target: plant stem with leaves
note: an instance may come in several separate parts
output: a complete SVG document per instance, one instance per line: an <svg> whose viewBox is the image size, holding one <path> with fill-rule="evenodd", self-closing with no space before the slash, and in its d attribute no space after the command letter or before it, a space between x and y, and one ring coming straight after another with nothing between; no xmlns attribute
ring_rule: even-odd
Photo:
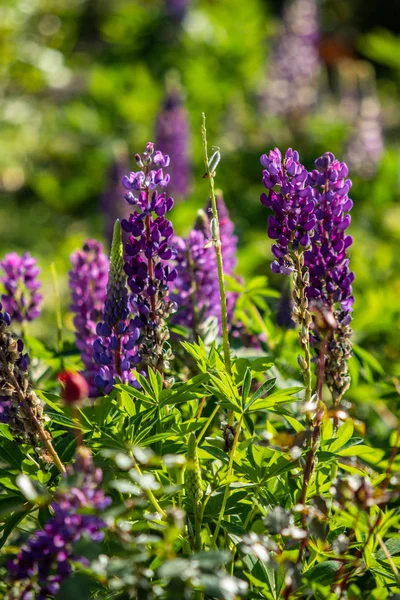
<svg viewBox="0 0 400 600"><path fill-rule="evenodd" d="M211 201L212 217L211 228L212 240L216 253L219 288L220 293L223 348L225 367L229 375L232 373L231 355L230 348L227 310L226 293L224 275L222 252L222 245L220 236L219 221L217 205L214 186L214 182L215 172L210 164L208 156L208 152L206 132L206 118L204 112L202 115L202 135L204 155L204 162L206 173L209 183ZM229 425L233 425L234 417L232 411L228 411L228 421Z"/></svg>

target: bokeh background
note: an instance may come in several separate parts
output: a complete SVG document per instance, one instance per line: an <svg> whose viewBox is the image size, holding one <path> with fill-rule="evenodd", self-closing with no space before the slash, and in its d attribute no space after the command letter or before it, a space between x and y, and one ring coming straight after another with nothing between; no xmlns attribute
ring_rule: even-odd
<svg viewBox="0 0 400 600"><path fill-rule="evenodd" d="M202 110L207 116L209 143L220 147L222 156L216 179L235 222L240 242L239 273L247 277L266 273L273 288L282 289L283 279L270 273L270 243L266 234L267 213L258 200L262 191L260 155L276 145L284 151L289 145L298 149L303 163L310 169L314 159L327 149L349 162L353 181L352 262L356 274L354 323L355 341L371 353L364 363L371 386L382 365L388 376L400 376L400 102L400 2L389 0L295 0L295 6L276 0L2 0L0 7L0 253L28 250L38 258L45 287L45 313L34 331L47 341L55 340L54 298L49 265L55 261L64 308L68 306L67 270L69 254L89 236L108 242L110 219L125 208L118 185L121 174L133 168L134 153L142 151L146 142L165 134L166 108L172 115L171 123L179 126L181 150L188 148L189 164L181 156L174 165L188 170L176 195L178 201L172 215L178 233L185 233L207 200L200 132ZM66 313L64 322L72 338L72 326ZM362 385L353 394L364 394Z"/></svg>

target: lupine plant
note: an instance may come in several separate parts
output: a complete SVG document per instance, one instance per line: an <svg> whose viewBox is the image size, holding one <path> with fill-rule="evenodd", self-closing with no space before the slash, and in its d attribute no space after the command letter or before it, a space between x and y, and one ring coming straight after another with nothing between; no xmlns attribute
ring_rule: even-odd
<svg viewBox="0 0 400 600"><path fill-rule="evenodd" d="M59 352L69 368L60 373L52 351L41 352L35 392L28 374L29 359L14 331L11 316L0 306L0 594L8 600L118 599L269 600L385 600L400 595L399 558L399 463L400 429L393 410L376 406L392 430L386 447L373 445L362 421L354 414L349 391L361 389L374 358L355 344L352 358L353 273L350 266L352 241L350 234L351 184L347 165L326 151L309 171L293 148L283 154L276 148L261 156L262 174L259 183L266 227L265 250L272 244L271 278L287 277L281 298L266 287L263 278L248 282L232 276L236 265L234 229L215 186L222 152L218 148L209 158L206 125L203 114L204 200L211 199L186 241L178 239L166 214L174 205L167 193L169 158L149 144L136 161L140 170L122 179L132 214L121 223L128 239L123 247L119 220L115 224L107 284L104 290L106 259L95 241L74 255L70 282L78 343L74 354L68 346ZM263 341L252 348L239 345L234 330L255 325ZM202 309L217 317L220 326L212 342L201 337ZM392 408L398 395L398 381L386 380L384 390ZM88 399L93 374L98 393ZM180 317L198 336L177 326ZM87 322L97 322L95 340ZM236 296L233 311L229 303L229 294ZM42 347L31 337L33 349Z"/></svg>
<svg viewBox="0 0 400 600"><path fill-rule="evenodd" d="M40 271L36 259L26 252L21 256L14 252L6 255L0 263L3 275L0 280L4 287L4 293L0 296L5 309L12 319L20 323L25 323L37 319L40 315L43 297L40 292L41 284L38 278Z"/></svg>

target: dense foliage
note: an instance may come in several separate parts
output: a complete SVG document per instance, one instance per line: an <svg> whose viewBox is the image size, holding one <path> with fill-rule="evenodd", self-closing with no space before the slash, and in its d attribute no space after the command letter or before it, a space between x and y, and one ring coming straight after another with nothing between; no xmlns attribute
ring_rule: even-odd
<svg viewBox="0 0 400 600"><path fill-rule="evenodd" d="M399 41L385 30L366 31L355 2L292 0L285 3L279 20L271 3L253 0L56 1L8 0L0 10L2 143L0 229L0 596L8 600L119 599L358 599L377 600L400 597L399 426L398 400L400 389L398 207L399 190L398 107Z"/></svg>

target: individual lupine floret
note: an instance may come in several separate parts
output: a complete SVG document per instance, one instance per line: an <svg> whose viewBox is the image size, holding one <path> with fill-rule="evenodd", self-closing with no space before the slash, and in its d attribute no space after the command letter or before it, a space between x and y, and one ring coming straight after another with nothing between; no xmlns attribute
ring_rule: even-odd
<svg viewBox="0 0 400 600"><path fill-rule="evenodd" d="M351 185L346 164L337 160L333 154L328 152L315 161L316 169L309 174L308 183L313 187L316 194L317 206L316 216L317 222L311 248L305 254L305 263L309 271L310 280L306 293L308 298L321 303L333 313L337 323L336 329L329 337L325 362L325 380L332 393L336 406L351 383L347 363L351 355L351 314L354 301L352 289L354 274L350 269L349 258L347 252L353 241L351 236L346 233L351 221L349 212L354 204L348 195Z"/></svg>
<svg viewBox="0 0 400 600"><path fill-rule="evenodd" d="M96 332L98 336L93 345L94 355L94 362L101 367L95 378L95 383L100 390L110 393L117 382L135 384L135 379L132 370L140 361L136 345L139 335L139 331L136 321L128 317L130 313L126 277L124 270L123 252L120 223L117 219L115 224L111 254L106 297L104 307L103 320L96 327Z"/></svg>
<svg viewBox="0 0 400 600"><path fill-rule="evenodd" d="M191 175L190 146L190 136L188 116L183 103L183 99L177 83L170 81L167 85L167 93L165 98L163 107L157 118L156 127L156 147L164 154L169 155L171 162L170 172L171 176L171 183L170 187L171 193L179 198L183 198L188 194Z"/></svg>
<svg viewBox="0 0 400 600"><path fill-rule="evenodd" d="M82 249L74 252L70 257L72 268L69 273L69 283L72 299L71 310L74 314L75 339L77 347L81 354L81 359L84 366L83 374L89 386L89 394L92 398L97 395L98 390L94 380L101 367L93 362L93 345L97 337L96 326L102 317L106 295L109 265L109 261L103 250L102 243L91 239L85 242Z"/></svg>
<svg viewBox="0 0 400 600"><path fill-rule="evenodd" d="M94 467L90 451L82 446L78 451L75 464L69 468L64 480L56 493L52 507L54 515L44 527L31 536L16 558L8 563L9 576L12 581L22 581L27 584L21 598L35 598L42 600L56 595L63 581L71 574L73 569L72 562L79 562L85 565L88 560L75 554L74 546L85 534L97 543L102 541L106 524L100 515L111 504L111 499L105 495L101 488L102 470Z"/></svg>
<svg viewBox="0 0 400 600"><path fill-rule="evenodd" d="M263 182L269 193L262 194L260 199L263 205L271 209L273 213L268 220L268 236L277 242L271 248L276 260L272 263L271 268L274 273L290 274L295 267L293 260L293 252L302 251L310 245L316 222L315 210L316 206L313 190L307 182L309 173L299 161L299 153L289 148L286 152L283 162L280 151L276 148L267 155L263 154L261 158L261 163L264 168L263 175Z"/></svg>
<svg viewBox="0 0 400 600"><path fill-rule="evenodd" d="M166 344L169 337L169 332L166 322L170 315L176 311L176 303L170 300L170 287L176 277L176 269L169 264L175 258L175 249L172 241L174 237L173 226L165 216L172 208L175 201L164 192L170 180L170 176L162 171L169 165L170 160L168 156L154 150L154 144L148 143L142 156L136 154L136 162L141 170L123 178L123 185L128 191L126 201L137 209L129 218L122 221L122 227L130 235L125 246L125 270L131 292L131 306L133 313L137 315L135 322L139 324L141 329L140 346L140 355L144 367L151 367L162 372L168 370L172 354L170 349Z"/></svg>
<svg viewBox="0 0 400 600"><path fill-rule="evenodd" d="M32 321L40 315L43 297L40 292L41 284L38 278L40 271L37 265L36 259L31 256L29 252L26 252L21 256L14 252L6 255L0 263L4 273L0 280L5 288L5 292L1 297L4 307L12 319L20 323Z"/></svg>
<svg viewBox="0 0 400 600"><path fill-rule="evenodd" d="M318 81L320 70L320 61L318 52L319 32L319 22L317 6L315 0L293 0L286 5L283 17L283 29L273 49L268 71L268 78L265 99L267 114L291 117L300 117L309 112L316 105L318 90Z"/></svg>

